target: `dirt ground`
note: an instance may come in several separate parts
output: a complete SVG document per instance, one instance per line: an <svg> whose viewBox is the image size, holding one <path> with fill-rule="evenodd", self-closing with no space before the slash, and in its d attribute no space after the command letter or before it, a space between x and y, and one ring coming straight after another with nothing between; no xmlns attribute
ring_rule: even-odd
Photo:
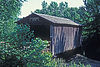
<svg viewBox="0 0 100 67"><path fill-rule="evenodd" d="M100 61L98 61L91 59L88 58L79 54L74 55L73 57L70 57L72 58L68 61L74 63L79 64L79 62L85 65L85 66L90 64L91 66L92 67L100 67Z"/></svg>

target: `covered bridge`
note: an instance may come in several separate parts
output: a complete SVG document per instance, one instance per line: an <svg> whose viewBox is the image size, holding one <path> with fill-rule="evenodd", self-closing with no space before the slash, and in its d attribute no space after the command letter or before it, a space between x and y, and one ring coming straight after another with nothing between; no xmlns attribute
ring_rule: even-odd
<svg viewBox="0 0 100 67"><path fill-rule="evenodd" d="M40 37L41 39L51 41L50 45L51 51L53 54L53 55L56 54L62 53L68 50L70 50L74 49L78 47L80 47L81 43L81 33L82 27L81 25L74 22L68 19L59 17L52 16L43 14L31 13L33 14L28 15L30 16L24 17L25 18L18 20L20 21L17 21L18 24L22 24L20 23L26 24L26 23L30 24L31 30L34 30L34 33L36 37Z"/></svg>

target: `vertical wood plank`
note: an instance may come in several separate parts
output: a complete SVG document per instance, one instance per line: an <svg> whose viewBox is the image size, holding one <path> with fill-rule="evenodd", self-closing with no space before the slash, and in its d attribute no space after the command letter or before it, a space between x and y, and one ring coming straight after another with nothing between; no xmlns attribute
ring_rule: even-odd
<svg viewBox="0 0 100 67"><path fill-rule="evenodd" d="M56 26L56 24L53 28L52 34L53 34L52 40L53 44L52 42L53 46L52 44L52 50L53 54L58 54L64 52L68 50L71 50L78 47L79 45L80 47L80 29L78 27L74 27L60 26Z"/></svg>

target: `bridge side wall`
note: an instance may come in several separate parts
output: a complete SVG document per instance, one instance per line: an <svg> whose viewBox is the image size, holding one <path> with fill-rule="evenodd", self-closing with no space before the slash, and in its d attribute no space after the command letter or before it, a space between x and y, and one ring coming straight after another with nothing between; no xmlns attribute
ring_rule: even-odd
<svg viewBox="0 0 100 67"><path fill-rule="evenodd" d="M50 34L51 40L51 50L53 54L53 55L65 52L69 50L75 49L76 48L80 46L81 40L80 42L81 37L80 39L81 35L81 31L80 27L66 26L54 25L53 27L51 24L50 29L51 34L50 32L51 36Z"/></svg>

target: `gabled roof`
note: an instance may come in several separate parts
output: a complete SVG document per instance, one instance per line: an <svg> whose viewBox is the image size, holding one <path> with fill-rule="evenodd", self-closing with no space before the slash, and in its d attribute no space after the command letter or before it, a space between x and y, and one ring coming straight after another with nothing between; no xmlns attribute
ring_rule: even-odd
<svg viewBox="0 0 100 67"><path fill-rule="evenodd" d="M44 14L39 14L35 13L35 14L44 18L54 23L61 24L62 24L75 25L81 25L77 23L76 23L73 21L69 19L60 17L52 16Z"/></svg>
<svg viewBox="0 0 100 67"><path fill-rule="evenodd" d="M80 24L76 23L73 21L69 19L60 17L52 16L44 14L42 14L32 13L32 14L26 17L25 17L22 19L16 22L19 22L23 20L29 18L27 17L32 17L32 15L35 15L45 19L45 20L49 21L54 24L63 24L67 25L65 24L69 25L82 26ZM48 23L50 22L45 22Z"/></svg>

